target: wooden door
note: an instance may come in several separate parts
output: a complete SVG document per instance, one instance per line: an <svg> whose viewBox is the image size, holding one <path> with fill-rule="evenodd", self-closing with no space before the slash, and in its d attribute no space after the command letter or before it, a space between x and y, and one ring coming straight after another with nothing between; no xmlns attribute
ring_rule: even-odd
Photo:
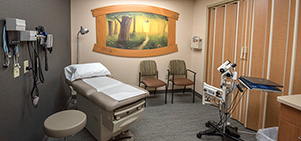
<svg viewBox="0 0 301 141"><path fill-rule="evenodd" d="M221 78L220 74L216 69L220 66L222 62L222 58L223 52L222 53L223 47L223 41L224 25L224 21L225 7L217 7L215 10L216 14L215 15L215 25L214 42L212 60L212 66L211 75L212 73L211 85L212 85L219 88L220 84L220 80Z"/></svg>
<svg viewBox="0 0 301 141"><path fill-rule="evenodd" d="M237 7L237 13L238 19L237 17L236 22L239 24L236 24L236 36L234 49L236 49L236 51L234 51L234 56L233 60L237 65L236 69L235 67L235 72L236 70L238 76L243 76L245 73L245 67L246 59L244 55L246 55L241 51L244 51L243 47L247 47L246 44L246 29L247 31L246 25L246 21L247 17L246 8L248 5L247 1L239 1ZM243 107L243 97L242 93L239 93L236 100L234 98L234 94L238 93L237 92L237 89L231 97L231 102L236 102L237 104L236 108L235 108L231 117L239 121L241 121L242 117L242 112L244 112ZM237 83L239 82L237 81L236 81Z"/></svg>
<svg viewBox="0 0 301 141"><path fill-rule="evenodd" d="M249 65L248 76L256 77L261 78L265 78L266 74L266 64L268 48L267 44L269 37L268 30L269 30L268 26L269 20L268 16L268 11L269 0L254 0L253 3L252 28L251 35L251 42L249 50L250 55L249 56ZM247 97L248 101L247 106L247 121L246 126L251 129L255 130L259 129L260 124L260 120L262 120L263 107L264 99L264 93L261 91L251 91L251 90L247 92Z"/></svg>
<svg viewBox="0 0 301 141"><path fill-rule="evenodd" d="M254 130L278 125L279 110L279 104L276 97L282 95L301 94L301 89L300 85L301 81L301 65L297 64L301 61L301 9L295 18L296 10L300 8L300 2L298 6L295 2L301 0L245 0L223 5L224 6L212 7L209 12L207 47L206 77L205 82L219 88L220 82L220 73L216 70L224 61L229 60L237 64L236 70L239 76L246 76L264 78L269 79L283 86L282 93L277 93L249 90L243 95L240 93L235 101L234 94L230 95L231 102L236 102L236 108L231 117L239 121L247 127ZM241 57L243 48L246 48L247 51L243 53L247 57Z"/></svg>
<svg viewBox="0 0 301 141"><path fill-rule="evenodd" d="M294 52L294 56L293 54L292 57L295 56L295 58L292 58L292 64L294 64L294 68L290 68L293 69L293 77L290 78L293 79L292 89L292 93L290 94L300 94L301 92L301 86L300 88L301 82L301 64L300 66L301 58L301 10L299 10L299 17L297 40L297 44L296 49L293 49L292 55ZM300 9L301 5L301 1L298 6L298 9Z"/></svg>
<svg viewBox="0 0 301 141"><path fill-rule="evenodd" d="M209 10L208 27L208 32L207 45L207 53L206 57L207 62L206 65L206 69L205 82L208 84L212 85L211 81L212 79L212 65L213 53L214 41L215 25L215 8L210 8Z"/></svg>
<svg viewBox="0 0 301 141"><path fill-rule="evenodd" d="M291 17L287 15L294 12L291 9L290 0L275 0L274 9L274 16L272 37L271 46L272 47L271 51L270 68L268 76L267 74L268 79L272 80L272 81L282 85L286 84L285 83L285 73L290 73L285 71L289 64L287 63L288 59L288 48L289 50L288 42L289 36L293 33L289 26ZM281 93L265 93L266 97L266 115L265 120L264 127L271 127L278 126L279 113L280 109L280 103L277 102L277 96L281 96ZM283 92L284 95L287 95L287 92L285 92L288 87L284 87Z"/></svg>

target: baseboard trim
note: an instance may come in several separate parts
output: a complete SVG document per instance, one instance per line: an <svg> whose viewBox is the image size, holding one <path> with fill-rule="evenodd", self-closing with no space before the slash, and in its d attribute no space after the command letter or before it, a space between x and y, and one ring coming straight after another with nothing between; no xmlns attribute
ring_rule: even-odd
<svg viewBox="0 0 301 141"><path fill-rule="evenodd" d="M201 100L202 98L202 94L199 93L195 91L196 97L200 98ZM156 93L164 94L165 92L165 90L157 90ZM184 89L174 89L174 92L183 92L184 90ZM187 88L186 90L185 88L185 93L186 92L192 92L192 89L191 88ZM155 91L153 90L148 90L150 94L154 94ZM171 93L172 91L173 90L168 90L167 93Z"/></svg>

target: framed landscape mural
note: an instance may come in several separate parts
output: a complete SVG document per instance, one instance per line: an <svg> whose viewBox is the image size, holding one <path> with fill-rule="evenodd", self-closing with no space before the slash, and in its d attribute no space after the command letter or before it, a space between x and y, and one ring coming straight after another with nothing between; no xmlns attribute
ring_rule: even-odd
<svg viewBox="0 0 301 141"><path fill-rule="evenodd" d="M140 5L117 5L115 6L110 6L98 8L92 10L93 16L96 17L96 30L97 40L94 46L93 51L111 55L119 56L132 57L145 57L162 55L172 53L178 51L177 46L175 42L175 24L179 14L175 12L165 9L152 6Z"/></svg>

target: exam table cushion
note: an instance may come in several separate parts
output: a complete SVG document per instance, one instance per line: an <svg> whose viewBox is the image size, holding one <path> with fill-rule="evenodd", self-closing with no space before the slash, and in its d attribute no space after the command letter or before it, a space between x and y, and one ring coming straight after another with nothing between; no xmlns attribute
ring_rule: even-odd
<svg viewBox="0 0 301 141"><path fill-rule="evenodd" d="M77 80L72 82L68 80L66 80L69 85L71 85L76 92L81 94L82 95L87 98L92 94L97 93L97 90L91 86L87 84L83 81L81 80Z"/></svg>
<svg viewBox="0 0 301 141"><path fill-rule="evenodd" d="M72 86L74 89L76 91L83 96L90 100L94 103L102 108L107 111L112 111L116 109L121 107L139 100L149 96L149 92L141 88L134 86L132 87L136 87L138 89L145 91L145 93L131 98L120 101L118 101L105 94L101 92L97 92L97 90L83 81L84 80L78 80L71 82L67 80L66 80L68 84Z"/></svg>
<svg viewBox="0 0 301 141"><path fill-rule="evenodd" d="M89 96L89 99L96 104L101 107L106 111L114 111L114 110L124 106L140 100L150 95L149 94L147 91L144 94L140 95L127 99L120 101L118 101L100 92L95 93Z"/></svg>

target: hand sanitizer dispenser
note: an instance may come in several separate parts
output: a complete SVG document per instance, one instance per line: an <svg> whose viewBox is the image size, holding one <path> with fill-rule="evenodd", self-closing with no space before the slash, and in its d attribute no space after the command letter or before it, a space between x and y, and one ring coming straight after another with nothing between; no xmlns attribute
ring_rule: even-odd
<svg viewBox="0 0 301 141"><path fill-rule="evenodd" d="M202 42L203 44L202 39L198 36L193 36L191 40L191 48L200 49L202 49Z"/></svg>

